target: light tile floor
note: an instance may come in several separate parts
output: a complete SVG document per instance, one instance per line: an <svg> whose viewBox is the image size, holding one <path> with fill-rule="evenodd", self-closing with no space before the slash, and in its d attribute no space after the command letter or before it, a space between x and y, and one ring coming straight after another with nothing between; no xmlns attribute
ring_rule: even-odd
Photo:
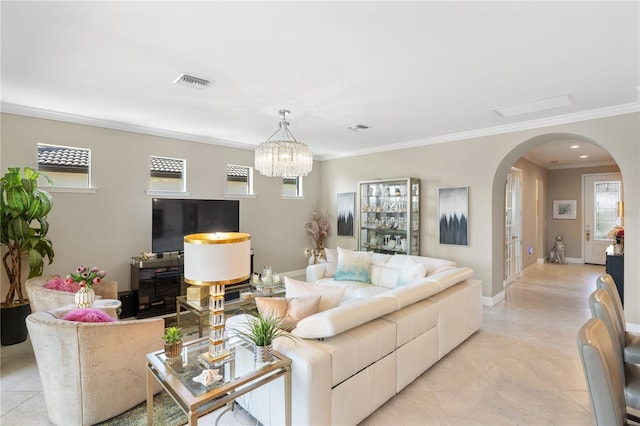
<svg viewBox="0 0 640 426"><path fill-rule="evenodd" d="M365 420L361 425L592 425L588 395L576 347L576 333L590 315L586 297L595 289L595 278L605 270L603 266L538 264L529 268L518 281L507 287L505 300L494 307L484 307L482 328ZM1 366L0 424L6 426L49 425L36 366L29 341L21 344L2 348L0 356ZM218 424L240 424L246 421L229 413ZM216 419L206 418L202 424L214 424Z"/></svg>

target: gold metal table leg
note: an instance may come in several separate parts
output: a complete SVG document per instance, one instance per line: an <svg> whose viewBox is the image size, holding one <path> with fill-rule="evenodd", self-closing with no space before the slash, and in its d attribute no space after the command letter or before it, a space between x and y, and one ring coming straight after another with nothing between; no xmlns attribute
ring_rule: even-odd
<svg viewBox="0 0 640 426"><path fill-rule="evenodd" d="M148 426L153 426L153 381L156 380L148 365L147 370L147 422Z"/></svg>

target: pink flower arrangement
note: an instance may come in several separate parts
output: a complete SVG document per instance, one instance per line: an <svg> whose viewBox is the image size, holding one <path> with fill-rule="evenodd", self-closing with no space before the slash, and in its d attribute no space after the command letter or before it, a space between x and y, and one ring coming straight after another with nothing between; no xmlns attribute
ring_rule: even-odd
<svg viewBox="0 0 640 426"><path fill-rule="evenodd" d="M100 269L96 267L90 269L87 267L82 265L77 269L75 274L73 273L67 274L65 282L68 284L75 282L81 287L92 288L93 285L100 283L102 279L106 275L106 271Z"/></svg>
<svg viewBox="0 0 640 426"><path fill-rule="evenodd" d="M615 226L607 235L607 237L610 238L614 239L619 242L620 238L624 238L624 228L619 226Z"/></svg>
<svg viewBox="0 0 640 426"><path fill-rule="evenodd" d="M315 211L312 215L312 220L308 223L305 226L306 231L310 233L312 238L316 244L317 249L323 248L323 241L328 235L329 224L327 218L320 214Z"/></svg>

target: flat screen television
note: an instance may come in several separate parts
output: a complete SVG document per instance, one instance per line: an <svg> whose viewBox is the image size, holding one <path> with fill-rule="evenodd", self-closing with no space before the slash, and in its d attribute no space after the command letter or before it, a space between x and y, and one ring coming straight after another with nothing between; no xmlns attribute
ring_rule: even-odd
<svg viewBox="0 0 640 426"><path fill-rule="evenodd" d="M184 252L184 236L195 233L218 232L239 232L239 200L168 199L152 198L152 249L153 253Z"/></svg>

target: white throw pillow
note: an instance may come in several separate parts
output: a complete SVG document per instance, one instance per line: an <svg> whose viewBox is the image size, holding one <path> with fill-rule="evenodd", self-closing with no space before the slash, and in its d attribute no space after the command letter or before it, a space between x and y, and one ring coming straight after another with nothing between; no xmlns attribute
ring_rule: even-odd
<svg viewBox="0 0 640 426"><path fill-rule="evenodd" d="M400 287L414 282L420 279L425 277L427 271L427 267L421 262L416 262L413 258L409 257L405 263L400 274L397 279L396 287Z"/></svg>
<svg viewBox="0 0 640 426"><path fill-rule="evenodd" d="M338 247L338 262L336 271L334 276L334 280L339 281L355 281L371 283L370 265L373 252L369 252L346 250Z"/></svg>
<svg viewBox="0 0 640 426"><path fill-rule="evenodd" d="M333 249L325 248L324 250L327 263L326 262L324 277L334 277L336 271L338 260L338 254L337 249Z"/></svg>
<svg viewBox="0 0 640 426"><path fill-rule="evenodd" d="M284 282L285 282L286 298L316 296L320 296L319 312L330 309L339 305L345 291L345 287L331 286L325 286L299 281L286 276Z"/></svg>

